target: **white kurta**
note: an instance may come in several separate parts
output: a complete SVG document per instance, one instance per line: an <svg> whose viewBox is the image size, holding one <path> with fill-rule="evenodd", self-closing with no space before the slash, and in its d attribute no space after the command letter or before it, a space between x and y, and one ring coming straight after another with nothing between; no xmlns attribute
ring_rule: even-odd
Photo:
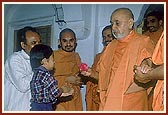
<svg viewBox="0 0 168 115"><path fill-rule="evenodd" d="M4 82L4 110L7 111L26 111L30 110L30 99L31 95L30 90L30 83L33 73L30 64L30 59L29 55L26 54L24 50L16 52L6 61L4 71L5 71Z"/></svg>

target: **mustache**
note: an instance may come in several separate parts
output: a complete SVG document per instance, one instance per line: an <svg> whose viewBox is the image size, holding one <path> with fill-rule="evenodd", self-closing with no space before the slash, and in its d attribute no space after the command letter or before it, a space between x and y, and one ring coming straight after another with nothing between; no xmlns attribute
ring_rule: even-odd
<svg viewBox="0 0 168 115"><path fill-rule="evenodd" d="M104 41L103 43L111 42L113 40L106 40L108 41Z"/></svg>
<svg viewBox="0 0 168 115"><path fill-rule="evenodd" d="M112 40L110 40L102 42L104 44L102 45L106 45L105 46L109 44Z"/></svg>
<svg viewBox="0 0 168 115"><path fill-rule="evenodd" d="M70 45L66 45L68 46L65 46L65 48L69 48L74 47Z"/></svg>
<svg viewBox="0 0 168 115"><path fill-rule="evenodd" d="M146 28L157 28L154 26L149 26Z"/></svg>
<svg viewBox="0 0 168 115"><path fill-rule="evenodd" d="M120 32L116 30L112 30L112 33L114 36L118 33Z"/></svg>

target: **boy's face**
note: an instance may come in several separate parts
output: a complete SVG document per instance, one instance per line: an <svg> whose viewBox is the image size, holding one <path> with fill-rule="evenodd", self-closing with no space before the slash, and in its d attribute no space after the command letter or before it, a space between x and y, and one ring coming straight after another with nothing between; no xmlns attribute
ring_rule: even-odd
<svg viewBox="0 0 168 115"><path fill-rule="evenodd" d="M48 60L47 69L49 70L53 70L54 66L54 59L53 55L51 55Z"/></svg>

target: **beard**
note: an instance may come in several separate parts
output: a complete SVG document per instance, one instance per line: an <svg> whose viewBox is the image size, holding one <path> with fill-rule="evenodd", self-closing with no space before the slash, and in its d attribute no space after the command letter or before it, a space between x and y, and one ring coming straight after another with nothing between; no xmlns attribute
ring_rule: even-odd
<svg viewBox="0 0 168 115"><path fill-rule="evenodd" d="M62 47L62 51L63 50L67 52L71 52L75 51L75 48L72 46L64 46L66 47Z"/></svg>
<svg viewBox="0 0 168 115"><path fill-rule="evenodd" d="M102 43L104 44L102 45L106 46L113 40L109 40Z"/></svg>
<svg viewBox="0 0 168 115"><path fill-rule="evenodd" d="M124 34L118 33L118 34L115 32L113 32L113 36L117 39L120 39L126 36L122 35Z"/></svg>
<svg viewBox="0 0 168 115"><path fill-rule="evenodd" d="M155 32L159 29L157 27L151 26L149 27L148 28L149 32Z"/></svg>

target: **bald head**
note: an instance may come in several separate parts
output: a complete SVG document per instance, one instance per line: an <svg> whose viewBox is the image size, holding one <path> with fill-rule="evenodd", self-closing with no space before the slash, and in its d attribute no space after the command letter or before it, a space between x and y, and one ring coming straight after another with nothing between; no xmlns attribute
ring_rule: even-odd
<svg viewBox="0 0 168 115"><path fill-rule="evenodd" d="M110 22L112 26L112 32L115 37L115 38L120 39L124 38L125 37L130 34L131 31L133 30L134 18L133 14L131 10L127 8L118 8L120 9L116 9L112 14L111 17Z"/></svg>
<svg viewBox="0 0 168 115"><path fill-rule="evenodd" d="M118 8L120 9L116 9L112 14L113 16L115 13L119 13L126 16L127 17L129 18L127 19L133 19L134 21L134 16L132 12L129 8Z"/></svg>

